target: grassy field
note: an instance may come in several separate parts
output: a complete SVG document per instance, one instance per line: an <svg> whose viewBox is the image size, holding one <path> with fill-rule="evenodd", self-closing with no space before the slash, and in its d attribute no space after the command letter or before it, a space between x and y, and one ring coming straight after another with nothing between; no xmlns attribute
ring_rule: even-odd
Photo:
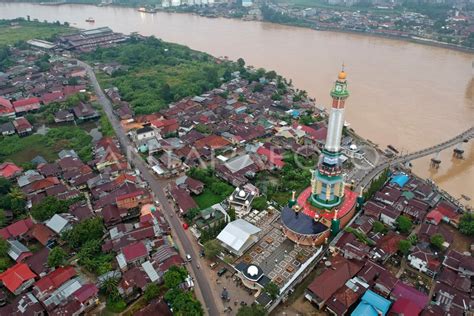
<svg viewBox="0 0 474 316"><path fill-rule="evenodd" d="M32 22L22 21L18 22L18 25L10 26L11 22L4 20L0 20L0 45L10 45L14 44L19 41L24 41L29 40L35 38L48 40L59 34L61 34L73 32L74 29L63 25L54 24L38 22Z"/></svg>
<svg viewBox="0 0 474 316"><path fill-rule="evenodd" d="M91 144L92 137L88 135L85 131L77 127L60 127L50 129L46 135L41 135L37 134L25 137L18 137L17 135L0 138L0 162L5 161L12 161L18 164L22 164L27 163L38 155L42 156L48 161L53 161L58 158L57 153L64 149L74 149L84 161L91 160L92 153Z"/></svg>
<svg viewBox="0 0 474 316"><path fill-rule="evenodd" d="M200 209L204 209L209 207L215 204L223 201L223 199L221 196L217 195L211 191L212 190L206 188L200 195L194 196L193 197L193 198L198 205Z"/></svg>

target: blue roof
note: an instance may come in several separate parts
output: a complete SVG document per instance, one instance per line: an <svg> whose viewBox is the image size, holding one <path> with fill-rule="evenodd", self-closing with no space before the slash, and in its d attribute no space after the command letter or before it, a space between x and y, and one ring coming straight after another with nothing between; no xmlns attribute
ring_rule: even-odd
<svg viewBox="0 0 474 316"><path fill-rule="evenodd" d="M390 182L392 183L396 183L399 187L402 187L408 182L409 178L406 174L402 173L399 173L392 178Z"/></svg>
<svg viewBox="0 0 474 316"><path fill-rule="evenodd" d="M391 305L391 301L386 299L383 297L368 289L362 297L361 302L357 307L352 313L351 316L369 316L386 315Z"/></svg>

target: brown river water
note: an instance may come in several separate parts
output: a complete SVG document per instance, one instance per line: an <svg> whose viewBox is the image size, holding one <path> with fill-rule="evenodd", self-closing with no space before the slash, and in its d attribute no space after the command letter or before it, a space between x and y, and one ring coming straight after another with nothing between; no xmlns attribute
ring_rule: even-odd
<svg viewBox="0 0 474 316"><path fill-rule="evenodd" d="M284 76L292 79L295 86L308 91L309 95L316 98L318 105L330 105L329 91L342 64L346 65L351 96L347 102L346 119L358 134L384 147L389 144L404 152L417 150L443 141L474 125L474 54L395 40L354 34L315 31L308 29L256 22L247 22L222 18L212 19L188 14L140 13L131 8L105 7L77 5L44 6L25 3L0 3L0 19L31 16L40 20L68 22L77 27L86 28L108 26L116 31L125 33L138 32L144 35L154 35L164 40L183 44L197 50L205 51L215 56L227 56L232 59L244 58L249 65L275 70ZM453 160L451 148L441 153L441 168L434 172L429 169L430 156L414 161L413 171L422 177L431 178L441 187L457 197L463 194L472 198L469 204L474 205L474 140L464 145L465 155L464 160ZM90 16L96 20L95 24L84 22Z"/></svg>

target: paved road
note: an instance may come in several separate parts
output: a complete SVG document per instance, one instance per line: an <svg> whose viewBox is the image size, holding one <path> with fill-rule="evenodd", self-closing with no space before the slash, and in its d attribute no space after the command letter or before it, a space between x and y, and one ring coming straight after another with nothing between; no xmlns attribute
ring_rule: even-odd
<svg viewBox="0 0 474 316"><path fill-rule="evenodd" d="M142 159L132 148L134 148L121 126L119 121L113 113L113 108L111 103L102 90L96 78L92 68L87 64L78 60L79 65L85 67L99 101L102 106L104 111L112 125L123 150L127 150L127 159L131 165L139 170L143 178L149 185L156 199L159 201L164 214L172 229L174 237L179 239L183 251L187 254L191 254L193 260L190 265L193 271L197 285L204 299L203 303L208 312L211 316L222 314L219 311L209 283L209 279L202 270L197 268L198 258L198 253L192 248L192 242L188 237L185 232L180 221L176 216L172 216L174 209L169 203L164 190L166 182L158 181Z"/></svg>
<svg viewBox="0 0 474 316"><path fill-rule="evenodd" d="M366 187L374 178L384 170L389 167L395 165L400 164L436 153L453 146L464 141L474 138L474 127L472 127L467 130L448 140L439 144L426 148L410 154L404 155L382 163L369 170L361 179L357 184L358 188L362 187Z"/></svg>

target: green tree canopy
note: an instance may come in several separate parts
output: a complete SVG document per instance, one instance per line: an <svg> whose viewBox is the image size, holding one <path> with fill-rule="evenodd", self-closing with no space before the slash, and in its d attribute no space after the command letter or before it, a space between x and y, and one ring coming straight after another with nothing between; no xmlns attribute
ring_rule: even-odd
<svg viewBox="0 0 474 316"><path fill-rule="evenodd" d="M263 210L266 209L267 205L267 200L266 196L262 195L263 196L256 197L252 202L252 208L259 210Z"/></svg>
<svg viewBox="0 0 474 316"><path fill-rule="evenodd" d="M222 247L220 243L217 239L211 239L213 240L206 241L203 246L204 246L204 251L206 258L211 259L215 258L222 250Z"/></svg>
<svg viewBox="0 0 474 316"><path fill-rule="evenodd" d="M237 316L266 316L267 314L267 312L262 305L254 304L250 306L244 306L240 307L237 313Z"/></svg>
<svg viewBox="0 0 474 316"><path fill-rule="evenodd" d="M373 224L373 231L376 233L386 233L388 230L386 226L381 222L379 221L375 221Z"/></svg>
<svg viewBox="0 0 474 316"><path fill-rule="evenodd" d="M270 282L265 285L264 290L272 299L274 299L279 295L280 291L279 287L274 283L272 282Z"/></svg>
<svg viewBox="0 0 474 316"><path fill-rule="evenodd" d="M464 234L469 236L473 236L474 234L474 213L466 213L461 217L459 227L460 232Z"/></svg>
<svg viewBox="0 0 474 316"><path fill-rule="evenodd" d="M155 283L150 283L145 290L143 294L143 297L147 303L148 303L158 296L160 292L160 287Z"/></svg>
<svg viewBox="0 0 474 316"><path fill-rule="evenodd" d="M191 292L180 291L180 292L175 298L172 303L173 310L173 314L179 316L186 316L191 315L200 316L204 315L204 312L201 303L192 296Z"/></svg>
<svg viewBox="0 0 474 316"><path fill-rule="evenodd" d="M412 222L410 218L404 215L400 215L396 220L396 223L397 227L400 232L405 234L411 231L412 227Z"/></svg>
<svg viewBox="0 0 474 316"><path fill-rule="evenodd" d="M40 203L34 205L31 209L31 214L33 218L39 221L45 221L49 219L54 215L58 213L63 213L68 211L68 207L69 205L67 201L60 200L53 196L45 197Z"/></svg>
<svg viewBox="0 0 474 316"><path fill-rule="evenodd" d="M435 234L431 236L430 240L430 244L435 248L439 250L443 250L444 246L443 245L445 241L443 236L440 234Z"/></svg>
<svg viewBox="0 0 474 316"><path fill-rule="evenodd" d="M412 245L410 241L406 240L401 240L398 245L398 249L403 255L407 255L409 252Z"/></svg>
<svg viewBox="0 0 474 316"><path fill-rule="evenodd" d="M66 253L61 247L57 246L58 247L53 248L49 254L48 257L48 266L51 268L55 268L59 266L63 266L65 264L65 260L67 255Z"/></svg>
<svg viewBox="0 0 474 316"><path fill-rule="evenodd" d="M188 273L186 269L182 267L175 266L171 266L168 270L164 275L164 283L166 287L166 288L171 289L176 288L185 280L188 275Z"/></svg>
<svg viewBox="0 0 474 316"><path fill-rule="evenodd" d="M93 240L100 240L104 233L104 229L103 225L102 218L98 217L94 217L87 219L76 225L70 230L65 232L62 237L73 248L78 249L84 244L88 241Z"/></svg>
<svg viewBox="0 0 474 316"><path fill-rule="evenodd" d="M8 255L8 251L10 247L7 241L2 237L0 237L0 257L7 257Z"/></svg>

